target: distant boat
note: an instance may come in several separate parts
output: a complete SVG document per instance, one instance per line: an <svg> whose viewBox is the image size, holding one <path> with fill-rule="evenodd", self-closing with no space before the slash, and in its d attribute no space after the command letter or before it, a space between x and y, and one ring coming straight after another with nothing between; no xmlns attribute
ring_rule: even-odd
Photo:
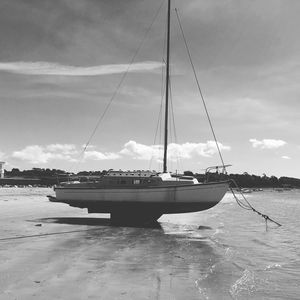
<svg viewBox="0 0 300 300"><path fill-rule="evenodd" d="M250 189L245 188L241 189L242 193L252 193L252 190Z"/></svg>
<svg viewBox="0 0 300 300"><path fill-rule="evenodd" d="M166 71L165 110L164 147L163 169L162 173L146 171L123 172L121 171L111 171L104 175L93 181L81 182L69 182L63 183L55 187L55 191L56 197L49 196L50 201L55 202L62 202L74 207L87 208L89 213L110 213L112 221L116 223L145 223L155 221L163 214L174 213L183 213L201 211L209 209L219 203L225 194L229 187L229 181L211 182L199 183L197 179L190 176L172 177L167 170L168 124L169 82L170 24L170 9L171 5L170 0L168 0L167 20L168 22Z"/></svg>

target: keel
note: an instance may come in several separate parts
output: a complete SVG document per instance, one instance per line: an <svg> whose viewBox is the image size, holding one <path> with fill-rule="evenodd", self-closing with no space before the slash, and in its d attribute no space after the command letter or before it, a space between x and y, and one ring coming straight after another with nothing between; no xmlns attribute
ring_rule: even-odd
<svg viewBox="0 0 300 300"><path fill-rule="evenodd" d="M157 223L157 220L161 217L163 213L159 211L148 211L140 209L136 209L138 210L113 210L111 213L111 224L118 225L149 225Z"/></svg>

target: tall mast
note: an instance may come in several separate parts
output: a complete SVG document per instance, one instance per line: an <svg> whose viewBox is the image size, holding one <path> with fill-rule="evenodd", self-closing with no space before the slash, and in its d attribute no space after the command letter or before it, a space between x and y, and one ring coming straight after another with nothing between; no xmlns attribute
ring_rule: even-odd
<svg viewBox="0 0 300 300"><path fill-rule="evenodd" d="M163 173L167 172L167 157L168 137L168 112L169 92L169 69L170 49L170 18L171 0L168 0L167 24L167 52L166 73L166 81L165 102L165 120L164 141L164 150L163 169Z"/></svg>

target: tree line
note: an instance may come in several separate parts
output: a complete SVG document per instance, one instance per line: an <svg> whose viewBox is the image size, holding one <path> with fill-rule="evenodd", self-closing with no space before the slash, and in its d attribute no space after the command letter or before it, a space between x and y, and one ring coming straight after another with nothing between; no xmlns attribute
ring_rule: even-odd
<svg viewBox="0 0 300 300"><path fill-rule="evenodd" d="M195 176L200 182L211 181L226 180L233 179L240 187L249 188L264 188L289 187L300 188L300 178L285 177L267 176L265 173L261 176L246 173L240 174L223 174L216 172L207 174L195 173L186 170L183 174L187 176ZM5 170L5 178L30 178L39 179L44 184L54 184L71 179L78 179L86 177L95 177L107 174L108 170L96 171L81 171L77 173L70 173L60 169L38 168L33 168L30 170L24 170L22 171L17 168L14 168L10 171Z"/></svg>

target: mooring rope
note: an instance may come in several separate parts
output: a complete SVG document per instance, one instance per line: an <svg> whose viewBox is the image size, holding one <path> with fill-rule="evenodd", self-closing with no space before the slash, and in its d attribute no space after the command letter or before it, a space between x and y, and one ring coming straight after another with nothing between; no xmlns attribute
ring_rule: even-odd
<svg viewBox="0 0 300 300"><path fill-rule="evenodd" d="M179 14L177 9L175 7L175 10L180 29L184 42L188 55L192 68L197 85L202 101L205 111L214 139L223 168L225 173L227 173L226 168L216 135L211 120L206 104L197 75L192 59L192 58L188 45L187 41L185 37L182 25L180 19ZM269 217L269 216L262 213L253 207L249 202L244 195L242 191L235 181L232 179L230 180L234 185L234 186L239 192L245 202L241 201L237 196L234 191L232 187L230 187L230 189L238 205L242 208L247 210L251 210L264 218L267 226L267 221L271 221L279 226L281 226L281 224L275 221Z"/></svg>
<svg viewBox="0 0 300 300"><path fill-rule="evenodd" d="M45 233L29 235L15 236L3 238L0 238L0 241L5 241L22 239L31 238L41 237L48 236L57 235L68 234L72 233L85 232L99 230L99 226L98 228L92 228L81 230L64 231L58 232Z"/></svg>
<svg viewBox="0 0 300 300"><path fill-rule="evenodd" d="M266 224L267 226L267 221L270 221L274 223L279 226L283 226L281 224L276 221L272 219L267 215L262 213L253 207L250 203L246 198L243 193L241 189L238 185L235 180L231 179L230 178L230 182L232 182L234 186L238 191L242 197L245 202L244 204L237 196L235 192L231 186L230 185L230 189L238 205L242 208L247 210L251 210L259 215L265 219Z"/></svg>

